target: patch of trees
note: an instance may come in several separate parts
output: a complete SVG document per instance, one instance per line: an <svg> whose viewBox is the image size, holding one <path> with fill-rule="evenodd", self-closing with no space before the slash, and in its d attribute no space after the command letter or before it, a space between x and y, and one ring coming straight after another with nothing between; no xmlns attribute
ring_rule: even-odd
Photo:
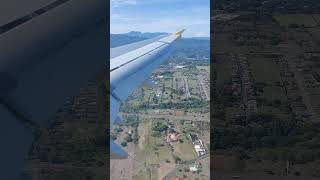
<svg viewBox="0 0 320 180"><path fill-rule="evenodd" d="M151 135L154 137L161 137L164 131L165 133L168 129L168 126L163 122L155 122L154 124L153 122L152 133Z"/></svg>
<svg viewBox="0 0 320 180"><path fill-rule="evenodd" d="M114 127L114 131L118 133L123 131L124 130L120 127L116 127L115 129Z"/></svg>
<svg viewBox="0 0 320 180"><path fill-rule="evenodd" d="M112 140L116 140L117 139L117 135L115 133L111 133L110 137L111 137Z"/></svg>
<svg viewBox="0 0 320 180"><path fill-rule="evenodd" d="M167 71L163 71L165 72L162 72L159 74L165 78L169 78L173 77L173 72Z"/></svg>
<svg viewBox="0 0 320 180"><path fill-rule="evenodd" d="M148 107L148 103L146 102L142 102L140 99L138 102L135 98L135 101L131 102L125 102L121 104L120 108L120 112L131 113L139 112L139 111L144 109Z"/></svg>
<svg viewBox="0 0 320 180"><path fill-rule="evenodd" d="M162 135L162 133L158 131L153 131L151 134L151 136L156 137L161 137Z"/></svg>
<svg viewBox="0 0 320 180"><path fill-rule="evenodd" d="M127 134L124 138L124 140L128 143L133 141L132 136L129 134Z"/></svg>
<svg viewBox="0 0 320 180"><path fill-rule="evenodd" d="M137 129L135 129L135 132L132 136L132 140L134 144L138 144L139 138L139 136L137 132Z"/></svg>
<svg viewBox="0 0 320 180"><path fill-rule="evenodd" d="M168 127L165 123L161 122L156 122L154 126L152 128L153 131L157 131L162 132L167 130L168 128Z"/></svg>
<svg viewBox="0 0 320 180"><path fill-rule="evenodd" d="M127 142L124 141L120 144L124 147L128 146L127 145Z"/></svg>
<svg viewBox="0 0 320 180"><path fill-rule="evenodd" d="M136 144L138 143L139 137L137 131L138 131L139 121L140 121L138 116L132 115L128 115L130 116L126 116L124 123L124 125L129 126L131 126L133 129L133 133L129 134L127 134L124 140L128 143L132 142Z"/></svg>
<svg viewBox="0 0 320 180"><path fill-rule="evenodd" d="M177 164L183 161L181 159L179 156L172 154L172 156L174 160L175 163Z"/></svg>
<svg viewBox="0 0 320 180"><path fill-rule="evenodd" d="M123 125L134 127L138 127L139 123L139 117L135 115L129 115L125 117L123 123Z"/></svg>
<svg viewBox="0 0 320 180"><path fill-rule="evenodd" d="M162 103L157 105L150 106L150 107L160 109L185 109L200 108L204 108L208 107L208 103L205 101L195 98L192 97L184 101L173 103L175 102L170 101L166 103Z"/></svg>

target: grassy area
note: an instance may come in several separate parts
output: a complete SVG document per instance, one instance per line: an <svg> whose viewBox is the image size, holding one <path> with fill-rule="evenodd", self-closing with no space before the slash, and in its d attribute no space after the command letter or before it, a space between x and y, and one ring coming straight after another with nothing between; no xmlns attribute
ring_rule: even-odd
<svg viewBox="0 0 320 180"><path fill-rule="evenodd" d="M155 137L151 135L152 133L151 125L153 120L146 119L141 122L139 128L140 136L142 137L139 141L139 151L136 151L135 156L136 159L139 159L139 162L136 162L135 167L134 174L136 174L133 179L149 179L150 175L150 173L154 175L154 174L158 174L157 173L154 168L150 168L152 164L159 164L161 169L162 168L162 164L168 164L167 162L174 164L174 161L171 154L172 153L170 149L166 146L163 145L164 141L162 137ZM146 167L141 167L141 165L145 166Z"/></svg>
<svg viewBox="0 0 320 180"><path fill-rule="evenodd" d="M194 147L190 141L185 138L183 138L183 143L178 142L172 143L173 146L177 154L181 159L186 161L191 160L197 157L196 153L194 149Z"/></svg>
<svg viewBox="0 0 320 180"><path fill-rule="evenodd" d="M155 124L157 122L162 122L165 120L155 119L152 120L148 119L143 119L139 125L139 129L140 137L144 137L139 139L139 150L135 154L135 158L140 160L136 164L135 174L134 179L146 179L146 175L142 175L148 173L149 170L153 174L159 174L160 179L176 167L175 157L179 157L183 161L187 161L192 160L197 157L196 153L194 149L193 145L187 136L188 132L186 132L180 136L181 141L172 142L171 144L174 150L172 152L170 147L165 143L164 138L164 134L160 137L156 137L152 135L153 131L152 128L152 124ZM151 165L153 164L158 164L159 166L157 173L154 168L152 170ZM188 177L201 177L197 174L189 173ZM184 129L180 123L177 124L178 129ZM139 167L143 164L145 164L144 168ZM184 176L179 171L178 175ZM189 168L187 165L185 168ZM189 172L183 172L187 174Z"/></svg>
<svg viewBox="0 0 320 180"><path fill-rule="evenodd" d="M189 169L190 166L188 165L180 165L179 168L175 169L175 171L171 173L167 176L165 180L170 180L177 176L184 179L205 180L209 180L211 176L207 176L210 174L210 169L209 164L210 166L210 161L209 157L197 161L202 164L201 171L195 172L191 172Z"/></svg>
<svg viewBox="0 0 320 180"><path fill-rule="evenodd" d="M171 151L164 143L164 134L160 137L152 135L153 131L151 128L150 123L141 123L142 128L147 128L147 134L143 134L144 140L142 147L138 153L137 154L137 158L142 160L149 164L157 164L165 161L165 158L167 158L171 157ZM160 122L163 120L151 120L152 124L156 122ZM150 121L149 119L146 121Z"/></svg>

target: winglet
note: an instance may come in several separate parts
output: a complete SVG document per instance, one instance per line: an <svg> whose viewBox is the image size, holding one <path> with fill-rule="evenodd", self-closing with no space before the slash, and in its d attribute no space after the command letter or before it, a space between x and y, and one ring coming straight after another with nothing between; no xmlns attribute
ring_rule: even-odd
<svg viewBox="0 0 320 180"><path fill-rule="evenodd" d="M177 32L174 34L178 36L178 38L181 38L182 34L185 30L185 29L182 30Z"/></svg>

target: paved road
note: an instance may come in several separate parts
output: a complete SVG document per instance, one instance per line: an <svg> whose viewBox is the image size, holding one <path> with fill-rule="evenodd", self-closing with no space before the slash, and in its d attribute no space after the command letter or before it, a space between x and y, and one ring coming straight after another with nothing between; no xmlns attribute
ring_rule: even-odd
<svg viewBox="0 0 320 180"><path fill-rule="evenodd" d="M207 100L210 100L210 98L206 89L206 87L204 81L204 77L202 76L198 76L200 84L201 92L202 90L205 95Z"/></svg>
<svg viewBox="0 0 320 180"><path fill-rule="evenodd" d="M185 87L184 85L185 89L185 92L186 98L190 98L191 97L188 84L188 81L186 77L183 78L184 83Z"/></svg>

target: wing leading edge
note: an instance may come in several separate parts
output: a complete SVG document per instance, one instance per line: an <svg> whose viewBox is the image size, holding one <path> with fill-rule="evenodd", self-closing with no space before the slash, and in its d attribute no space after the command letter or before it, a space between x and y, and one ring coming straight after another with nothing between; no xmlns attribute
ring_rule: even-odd
<svg viewBox="0 0 320 180"><path fill-rule="evenodd" d="M123 54L110 59L110 128L111 128L117 117L121 102L127 99L127 98L139 84L145 80L152 72L155 69L165 61L170 53L172 46L176 40L180 39L184 29L174 34L169 35L162 38L157 38L153 41L140 47ZM126 158L128 154L124 151L113 142L110 145L111 158ZM128 49L131 48L127 45Z"/></svg>

